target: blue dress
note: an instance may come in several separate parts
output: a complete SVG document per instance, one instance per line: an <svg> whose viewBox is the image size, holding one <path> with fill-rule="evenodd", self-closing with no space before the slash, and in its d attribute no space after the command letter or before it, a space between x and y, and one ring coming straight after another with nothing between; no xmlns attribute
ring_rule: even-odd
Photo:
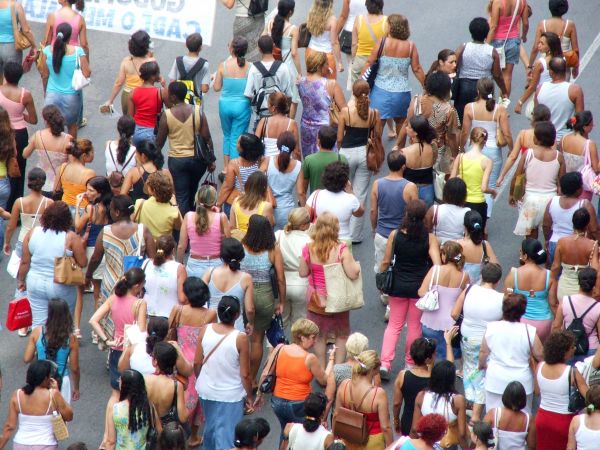
<svg viewBox="0 0 600 450"><path fill-rule="evenodd" d="M248 130L251 113L250 100L244 94L247 78L237 78L227 77L227 59L223 64L223 83L221 95L219 101L219 113L223 135L223 154L228 156L232 159L238 158L237 145L237 141L240 135Z"/></svg>
<svg viewBox="0 0 600 450"><path fill-rule="evenodd" d="M281 230L285 226L290 211L296 206L294 193L297 179L301 168L301 163L297 161L291 172L287 173L281 172L275 165L275 157L270 157L267 171L268 183L271 188L276 201L277 206L274 210L275 224L274 231Z"/></svg>
<svg viewBox="0 0 600 450"><path fill-rule="evenodd" d="M376 79L370 95L371 107L380 111L381 119L396 118L406 118L409 104L411 99L411 92L408 83L408 72L411 62L411 57L392 57L384 55L380 57L380 64Z"/></svg>

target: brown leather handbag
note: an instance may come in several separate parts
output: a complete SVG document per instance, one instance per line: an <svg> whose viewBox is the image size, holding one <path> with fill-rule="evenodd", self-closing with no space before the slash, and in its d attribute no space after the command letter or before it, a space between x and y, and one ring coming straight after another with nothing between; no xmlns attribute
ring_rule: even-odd
<svg viewBox="0 0 600 450"><path fill-rule="evenodd" d="M379 115L376 110L372 110L368 113L372 115L372 119L368 122L370 122L368 139L366 151L367 167L371 172L378 173L385 159L385 150L382 142L381 133L378 132L377 128L377 124L379 120Z"/></svg>
<svg viewBox="0 0 600 450"><path fill-rule="evenodd" d="M78 265L73 256L66 256L66 249L63 256L55 258L54 267L54 282L58 284L77 286L83 285L85 281L85 277L82 268Z"/></svg>
<svg viewBox="0 0 600 450"><path fill-rule="evenodd" d="M333 418L333 425L332 429L334 436L338 437L351 444L363 445L367 443L369 439L369 428L367 424L366 414L361 412L357 411L353 401L351 380L347 380L344 388L344 395L341 404L337 406ZM357 406L359 407L373 388L370 388L363 396ZM349 407L346 407L346 391L349 390L349 394L350 400Z"/></svg>

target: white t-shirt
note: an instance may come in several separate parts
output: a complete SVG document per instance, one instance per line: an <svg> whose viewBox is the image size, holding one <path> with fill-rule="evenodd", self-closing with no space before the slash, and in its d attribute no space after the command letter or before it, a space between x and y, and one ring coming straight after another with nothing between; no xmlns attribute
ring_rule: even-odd
<svg viewBox="0 0 600 450"><path fill-rule="evenodd" d="M329 212L335 215L339 220L339 240L347 240L351 239L350 232L350 221L352 214L360 208L360 203L358 199L355 195L343 191L336 193L323 189L315 191L311 194L307 201L307 205L313 205L313 197L318 193L315 206L317 216L325 212Z"/></svg>
<svg viewBox="0 0 600 450"><path fill-rule="evenodd" d="M464 337L472 339L482 340L489 322L499 321L502 317L502 312L503 294L494 290L477 285L473 285L469 290L464 302L463 309L464 318L461 327L461 332Z"/></svg>
<svg viewBox="0 0 600 450"><path fill-rule="evenodd" d="M280 91L290 98L292 97L292 80L290 72L286 64L281 64L274 76L276 81L275 84L279 87ZM245 96L252 99L255 94L262 86L263 77L260 71L253 65L251 65L248 72L246 87L244 93ZM270 69L274 61L269 61L267 62L261 61L267 71Z"/></svg>
<svg viewBox="0 0 600 450"><path fill-rule="evenodd" d="M485 389L496 394L502 394L508 383L514 380L521 382L527 394L533 393L533 378L529 364L530 346L532 347L536 334L536 327L518 322L510 322L502 320L489 323L485 333L485 338L490 351L485 381ZM526 327L529 331L530 344L528 343Z"/></svg>
<svg viewBox="0 0 600 450"><path fill-rule="evenodd" d="M174 306L178 305L178 284L177 275L178 269L181 264L176 261L172 260L167 261L160 266L156 267L151 259L150 260L143 265L146 276L146 282L145 286L146 292L144 298L147 304L147 314L153 316L169 317L171 311Z"/></svg>
<svg viewBox="0 0 600 450"><path fill-rule="evenodd" d="M125 177L128 172L136 166L137 162L135 157L136 147L131 144L125 158L124 165L119 164L117 158L118 150L118 141L108 141L105 150L105 156L106 172L109 176L113 171L120 171Z"/></svg>
<svg viewBox="0 0 600 450"><path fill-rule="evenodd" d="M461 207L451 204L443 204L434 206L432 221L433 234L437 237L440 245L449 240L460 240L464 235L464 215L471 209L467 207Z"/></svg>

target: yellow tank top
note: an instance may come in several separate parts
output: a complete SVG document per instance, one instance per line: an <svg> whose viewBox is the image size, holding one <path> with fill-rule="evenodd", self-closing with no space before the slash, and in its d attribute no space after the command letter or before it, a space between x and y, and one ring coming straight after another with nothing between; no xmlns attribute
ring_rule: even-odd
<svg viewBox="0 0 600 450"><path fill-rule="evenodd" d="M481 162L484 157L484 155L477 159L465 159L463 154L459 166L459 176L465 183L467 187L467 193L466 202L471 203L483 203L485 200L484 194L481 187L484 171L481 167Z"/></svg>
<svg viewBox="0 0 600 450"><path fill-rule="evenodd" d="M359 56L369 56L371 53L375 45L377 40L387 34L387 16L384 16L382 19L375 23L367 23L366 16L358 16L358 24L357 29L358 39L356 55ZM374 40L368 25L370 25L372 31L376 38L376 40Z"/></svg>
<svg viewBox="0 0 600 450"><path fill-rule="evenodd" d="M232 205L236 219L237 224L237 228L245 233L248 229L250 216L254 214L249 215L244 212L241 208L239 204L239 200L237 198ZM265 207L267 203L266 201L262 201L259 206L255 214L262 215Z"/></svg>
<svg viewBox="0 0 600 450"><path fill-rule="evenodd" d="M0 162L0 178L3 178L7 176L7 168L6 161L2 162Z"/></svg>
<svg viewBox="0 0 600 450"><path fill-rule="evenodd" d="M132 90L136 88L142 86L143 82L139 75L136 74L132 75L126 74L125 87L126 89L131 90Z"/></svg>

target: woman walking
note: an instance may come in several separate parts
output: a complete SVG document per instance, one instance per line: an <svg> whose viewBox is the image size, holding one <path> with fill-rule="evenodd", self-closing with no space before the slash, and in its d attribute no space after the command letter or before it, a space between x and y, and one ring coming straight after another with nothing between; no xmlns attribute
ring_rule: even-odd
<svg viewBox="0 0 600 450"><path fill-rule="evenodd" d="M265 156L270 157L276 157L282 151L277 147L277 142L280 136L286 132L291 132L296 140L296 144L290 149L296 159L300 160L300 153L298 148L299 136L298 126L295 120L289 117L291 110L288 103L288 99L282 92L276 91L269 95L268 102L268 107L271 115L259 120L255 133L257 137L261 138L265 148Z"/></svg>
<svg viewBox="0 0 600 450"><path fill-rule="evenodd" d="M105 155L106 173L111 183L111 186L115 195L119 194L126 177L129 172L136 167L137 163L136 156L136 148L132 143L132 138L135 131L135 122L130 116L122 115L117 122L117 131L119 135L119 139L115 140L108 140L106 143Z"/></svg>
<svg viewBox="0 0 600 450"><path fill-rule="evenodd" d="M0 3L0 28L4 31L0 36L0 70L7 62L14 62L21 65L23 60L22 51L15 48L15 36L12 24L13 15L20 25L20 30L27 39L30 46L34 49L37 47L37 42L28 22L23 5L21 3L10 0L2 0ZM1 74L0 76L0 82L4 82Z"/></svg>
<svg viewBox="0 0 600 450"><path fill-rule="evenodd" d="M63 192L61 200L67 204L74 218L75 218L76 212L80 214L88 205L88 199L80 195L86 192L86 187L89 180L97 175L93 169L86 167L86 164L93 162L94 156L94 149L90 140L85 139L81 139L76 142L72 141L67 148L67 153L69 157L68 161L64 163L57 169L58 177L55 179L54 192Z"/></svg>
<svg viewBox="0 0 600 450"><path fill-rule="evenodd" d="M342 64L339 40L337 32L337 20L333 12L333 0L314 0L308 14L308 18L306 24L307 30L311 36L310 41L305 54L307 67L309 59L314 53L325 53L328 65L328 71L324 76L331 80L336 80L338 71L343 73L344 69Z"/></svg>
<svg viewBox="0 0 600 450"><path fill-rule="evenodd" d="M497 263L498 261L494 251L490 243L484 239L485 235L484 230L483 220L480 214L476 211L470 210L465 213L464 218L464 238L457 240L463 249L463 254L465 258L464 270L469 276L471 284L478 284L481 279L481 273L484 265L490 262Z"/></svg>
<svg viewBox="0 0 600 450"><path fill-rule="evenodd" d="M134 204L139 199L148 199L150 196L146 184L150 175L154 173L159 172L171 179L171 174L168 169L164 168L164 157L153 142L147 141L143 141L139 146L135 147L136 150L135 157L137 165L134 169L129 171L125 177L120 191L121 195L125 195L130 197Z"/></svg>
<svg viewBox="0 0 600 450"><path fill-rule="evenodd" d="M235 18L233 24L233 38L243 38L248 42L247 57L248 61L252 63L260 60L260 54L257 43L260 36L263 31L265 24L265 11L257 14L251 14L249 10L249 4L244 0L221 0L224 6L229 9L235 8Z"/></svg>
<svg viewBox="0 0 600 450"><path fill-rule="evenodd" d="M581 172L586 164L591 166L594 173L600 172L600 163L598 159L597 148L595 141L589 138L591 132L594 126L592 111L587 111L577 112L569 121L566 127L573 131L566 135L561 139L560 146L565 160L566 172L570 172L574 171ZM588 191L584 191L580 197L591 200L592 196L592 192Z"/></svg>

